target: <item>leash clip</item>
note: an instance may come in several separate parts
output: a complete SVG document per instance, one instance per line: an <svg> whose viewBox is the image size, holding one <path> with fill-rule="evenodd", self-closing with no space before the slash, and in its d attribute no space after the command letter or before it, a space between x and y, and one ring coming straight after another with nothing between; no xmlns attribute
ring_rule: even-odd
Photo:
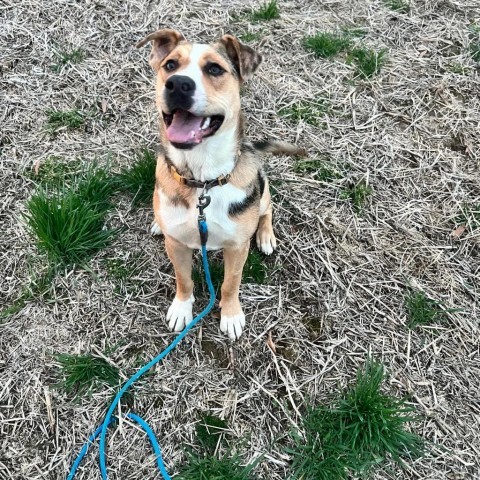
<svg viewBox="0 0 480 480"><path fill-rule="evenodd" d="M197 207L199 211L198 219L198 223L200 238L202 246L206 245L208 237L208 231L206 221L206 217L204 211L205 208L207 208L211 201L211 197L207 193L209 187L207 183L205 183L201 194L198 199Z"/></svg>
<svg viewBox="0 0 480 480"><path fill-rule="evenodd" d="M198 202L197 207L199 211L199 215L198 220L201 221L205 221L206 219L204 212L205 209L207 208L211 201L211 197L207 194L208 188L206 183L201 194L198 199Z"/></svg>

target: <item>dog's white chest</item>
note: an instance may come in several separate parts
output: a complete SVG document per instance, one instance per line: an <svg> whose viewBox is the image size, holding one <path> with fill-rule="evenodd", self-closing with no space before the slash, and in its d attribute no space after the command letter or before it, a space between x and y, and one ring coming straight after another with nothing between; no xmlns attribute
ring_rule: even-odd
<svg viewBox="0 0 480 480"><path fill-rule="evenodd" d="M237 243L237 223L231 219L228 213L231 204L245 201L246 195L244 191L230 184L214 187L207 193L210 197L210 204L204 209L208 230L208 236L207 249L212 250L224 248L225 244ZM191 248L201 248L198 230L198 209L194 205L188 208L182 205L173 205L163 193L159 192L160 198L160 215L162 220L164 232ZM197 188L197 197L201 194L202 190Z"/></svg>

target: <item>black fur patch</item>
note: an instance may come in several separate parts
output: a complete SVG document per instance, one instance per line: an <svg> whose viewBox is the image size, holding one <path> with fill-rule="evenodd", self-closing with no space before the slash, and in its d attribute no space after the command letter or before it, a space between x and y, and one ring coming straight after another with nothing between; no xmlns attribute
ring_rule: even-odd
<svg viewBox="0 0 480 480"><path fill-rule="evenodd" d="M254 186L251 193L241 202L235 202L230 204L228 212L230 216L236 216L241 214L245 211L256 202L259 196L259 190L256 184Z"/></svg>
<svg viewBox="0 0 480 480"><path fill-rule="evenodd" d="M248 142L243 142L241 146L241 151L247 152L253 154L257 153L256 152L256 150L252 144Z"/></svg>
<svg viewBox="0 0 480 480"><path fill-rule="evenodd" d="M258 151L263 151L269 148L271 144L269 141L258 141L260 142L255 142L253 143L253 147Z"/></svg>
<svg viewBox="0 0 480 480"><path fill-rule="evenodd" d="M180 195L176 194L171 197L167 197L167 201L176 207L178 206L182 206L186 208L190 207L189 206L188 202ZM164 193L162 190L161 186L157 181L156 183L156 188Z"/></svg>
<svg viewBox="0 0 480 480"><path fill-rule="evenodd" d="M170 142L172 146L173 146L178 149L185 150L190 150L195 146L198 144L192 143L182 143Z"/></svg>
<svg viewBox="0 0 480 480"><path fill-rule="evenodd" d="M184 206L184 207L188 208L188 204L185 200L184 198L183 198L179 195L175 195L173 196L168 198L168 199L172 205L173 204L176 207L180 205Z"/></svg>
<svg viewBox="0 0 480 480"><path fill-rule="evenodd" d="M265 189L265 180L261 171L259 171L258 174L258 179L260 192L260 196L261 198L263 194Z"/></svg>

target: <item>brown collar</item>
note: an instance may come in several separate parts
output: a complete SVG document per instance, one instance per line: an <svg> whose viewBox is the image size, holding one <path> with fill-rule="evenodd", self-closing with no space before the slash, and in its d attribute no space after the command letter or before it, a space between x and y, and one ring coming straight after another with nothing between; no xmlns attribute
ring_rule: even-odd
<svg viewBox="0 0 480 480"><path fill-rule="evenodd" d="M165 160L169 171L175 180L179 183L186 186L194 188L204 188L207 190L216 186L222 186L228 183L230 178L230 174L220 176L212 180L205 181L201 181L194 179L190 179L183 176L179 173L171 161L165 156Z"/></svg>

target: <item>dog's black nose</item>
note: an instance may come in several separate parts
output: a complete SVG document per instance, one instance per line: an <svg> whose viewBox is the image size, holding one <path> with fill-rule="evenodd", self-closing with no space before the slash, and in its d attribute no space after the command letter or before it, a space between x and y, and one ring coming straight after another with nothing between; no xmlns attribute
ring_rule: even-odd
<svg viewBox="0 0 480 480"><path fill-rule="evenodd" d="M190 77L186 76L178 75L174 75L169 78L165 84L165 88L171 92L171 93L176 92L180 92L186 95L191 94L195 91L196 86L194 81Z"/></svg>

